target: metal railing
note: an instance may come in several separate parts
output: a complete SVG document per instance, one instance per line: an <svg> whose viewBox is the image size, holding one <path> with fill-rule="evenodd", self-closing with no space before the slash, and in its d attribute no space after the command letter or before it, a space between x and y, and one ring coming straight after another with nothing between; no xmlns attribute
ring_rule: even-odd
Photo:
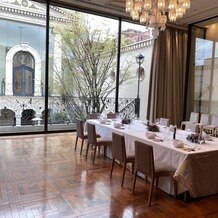
<svg viewBox="0 0 218 218"><path fill-rule="evenodd" d="M31 120L36 117L38 118L42 118L41 124L44 124L44 107L45 101L44 97L36 96L0 96L1 105L0 110L0 127L6 124L10 126L17 126L26 124L30 125L32 124ZM53 96L48 99L49 116L48 119L48 124L65 124L74 123L78 116L77 109L84 110L84 107L81 103L80 99L76 97L73 98L74 106L69 107L67 100L60 96ZM122 118L127 116L129 118L135 118L135 99L131 98L120 98L118 102L119 113ZM105 114L109 112L114 112L115 108L115 98L107 98L105 102L105 106L103 111Z"/></svg>

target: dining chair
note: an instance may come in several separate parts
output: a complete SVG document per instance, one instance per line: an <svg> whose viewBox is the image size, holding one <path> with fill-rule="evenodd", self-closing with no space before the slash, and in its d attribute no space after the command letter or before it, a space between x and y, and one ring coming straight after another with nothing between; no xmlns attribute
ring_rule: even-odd
<svg viewBox="0 0 218 218"><path fill-rule="evenodd" d="M202 131L204 131L208 134L212 134L210 135L214 136L215 130L217 127L218 129L218 116L214 115L213 114L211 124L209 125L204 125L202 129Z"/></svg>
<svg viewBox="0 0 218 218"><path fill-rule="evenodd" d="M199 128L199 132L202 133L203 127L205 125L209 125L210 121L210 114L201 114L200 121L198 124Z"/></svg>
<svg viewBox="0 0 218 218"><path fill-rule="evenodd" d="M218 126L216 129L215 127L214 133L214 137L218 137Z"/></svg>
<svg viewBox="0 0 218 218"><path fill-rule="evenodd" d="M109 112L107 115L107 119L115 119L116 117L116 113Z"/></svg>
<svg viewBox="0 0 218 218"><path fill-rule="evenodd" d="M88 137L87 135L88 140L86 154L86 159L87 159L89 147L91 144L94 148L93 163L94 164L96 153L97 146L100 150L101 145L102 146L104 147L104 157L106 154L106 148L107 146L111 146L112 144L112 140L105 139L101 138L98 138L96 133L96 129L94 124L87 123L87 127Z"/></svg>
<svg viewBox="0 0 218 218"><path fill-rule="evenodd" d="M78 119L76 121L76 137L75 146L74 150L76 151L78 141L79 137L82 141L81 140L81 145L80 154L82 154L82 153L83 148L84 140L87 139L87 132L84 132L84 128L82 120Z"/></svg>
<svg viewBox="0 0 218 218"><path fill-rule="evenodd" d="M169 126L169 119L165 118L160 118L159 120L159 124L163 126Z"/></svg>
<svg viewBox="0 0 218 218"><path fill-rule="evenodd" d="M187 123L185 126L185 130L188 131L192 132L193 133L198 133L199 129L199 128L198 124L192 123Z"/></svg>
<svg viewBox="0 0 218 218"><path fill-rule="evenodd" d="M88 114L88 119L98 119L100 115L99 113L92 113Z"/></svg>
<svg viewBox="0 0 218 218"><path fill-rule="evenodd" d="M181 124L181 128L182 130L184 126L188 123L198 123L199 119L199 113L193 112L191 112L190 116L189 121L182 121Z"/></svg>
<svg viewBox="0 0 218 218"><path fill-rule="evenodd" d="M135 185L138 172L139 172L145 175L145 178L150 176L151 182L148 203L149 207L151 204L152 197L154 186L154 182L156 182L155 186L158 187L158 181L159 177L171 177L173 178L175 171L176 170L172 167L158 162L154 162L153 147L144 143L137 141L135 143L135 170L133 183L132 190L133 195L135 190ZM176 180L172 179L174 180L174 196L176 199L177 191L177 184Z"/></svg>
<svg viewBox="0 0 218 218"><path fill-rule="evenodd" d="M124 136L118 135L120 134L112 133L112 160L111 165L110 178L112 178L112 175L114 164L117 161L123 164L123 174L122 178L121 187L123 187L124 180L125 176L125 174L127 163L131 163L132 165L132 173L134 172L134 168L135 156L132 152L128 154L126 153L125 140Z"/></svg>
<svg viewBox="0 0 218 218"><path fill-rule="evenodd" d="M200 122L198 123L202 124L209 125L210 119L210 114L201 114Z"/></svg>

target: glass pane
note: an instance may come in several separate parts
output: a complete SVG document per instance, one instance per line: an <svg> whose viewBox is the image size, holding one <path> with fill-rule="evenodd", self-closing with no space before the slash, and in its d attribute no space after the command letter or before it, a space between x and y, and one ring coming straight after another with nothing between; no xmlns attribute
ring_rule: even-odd
<svg viewBox="0 0 218 218"><path fill-rule="evenodd" d="M27 93L25 94L29 96L33 95L33 89L34 85L33 80L34 82L33 78L34 74L33 76L33 71L31 69L25 68L25 70L24 74L25 78L23 79L25 79L25 83L24 88L24 90L25 88L24 93Z"/></svg>
<svg viewBox="0 0 218 218"><path fill-rule="evenodd" d="M212 86L211 107L211 114L213 114L218 115L218 94L217 96L218 90L218 42L216 42L215 44L214 42L215 48L215 53L214 51L215 55L214 62L212 68L213 75Z"/></svg>
<svg viewBox="0 0 218 218"><path fill-rule="evenodd" d="M151 29L146 29L145 26L139 25L134 24L126 22L122 22L121 43L122 47L121 50L120 73L119 96L119 109L121 116L125 117L126 116L130 118L138 117L143 120L146 119L149 85L151 60L153 44L153 38L150 37L151 33ZM140 59L136 59L137 56Z"/></svg>
<svg viewBox="0 0 218 218"><path fill-rule="evenodd" d="M46 21L46 5L44 4L32 1L25 1L25 5L20 1L2 1L1 6L6 9L0 19L0 87L1 85L0 94L0 134L19 132L27 132L44 131L44 126L41 121L42 119L42 112L44 108L45 101L42 92L42 87L44 86L45 68L45 43Z"/></svg>
<svg viewBox="0 0 218 218"><path fill-rule="evenodd" d="M22 95L22 83L23 79L22 74L23 76L23 67L19 67L14 69L13 82L13 94L16 95Z"/></svg>
<svg viewBox="0 0 218 218"><path fill-rule="evenodd" d="M78 118L85 120L89 113L103 113L114 112L115 105L114 104L115 77L112 73L116 72L116 68L118 28L118 21L106 18L61 8L55 11L63 11L60 15L62 19L57 21L51 15L50 44L50 55L49 86L49 106L50 112L49 123L48 130L67 129L75 128L75 120ZM49 10L53 10L52 6Z"/></svg>
<svg viewBox="0 0 218 218"><path fill-rule="evenodd" d="M194 93L195 93L194 97L195 101L194 110L201 113L210 113L210 105L212 89L212 80L213 78L211 72L213 48L213 42L208 40L197 38L196 40L195 61L195 84Z"/></svg>

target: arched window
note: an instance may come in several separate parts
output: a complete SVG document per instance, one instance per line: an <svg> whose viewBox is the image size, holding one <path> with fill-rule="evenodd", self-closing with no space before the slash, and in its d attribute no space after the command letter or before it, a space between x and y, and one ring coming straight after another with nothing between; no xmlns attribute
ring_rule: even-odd
<svg viewBox="0 0 218 218"><path fill-rule="evenodd" d="M33 56L28 52L23 51L19 51L14 55L13 62L13 95L18 96L33 96L34 94L34 80L35 62Z"/></svg>

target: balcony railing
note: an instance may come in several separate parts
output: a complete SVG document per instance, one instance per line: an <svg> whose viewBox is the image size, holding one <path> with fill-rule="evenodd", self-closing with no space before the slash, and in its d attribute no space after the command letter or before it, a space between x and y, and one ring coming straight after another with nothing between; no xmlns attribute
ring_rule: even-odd
<svg viewBox="0 0 218 218"><path fill-rule="evenodd" d="M45 111L44 109L45 101L44 97L36 96L0 96L1 105L0 112L0 126L16 126L16 127L28 125L44 125ZM52 125L55 124L64 124L68 125L75 122L76 118L78 118L77 107L81 107L79 98L73 98L73 100L76 104L71 109L68 107L67 100L60 96L53 96L48 98L48 109L49 107L48 116L48 124ZM127 116L131 118L135 117L135 99L131 98L120 98L118 104L119 112L121 117ZM103 113L114 112L115 108L115 98L106 98L105 105ZM34 118L40 118L36 124ZM72 125L68 127L72 128Z"/></svg>

